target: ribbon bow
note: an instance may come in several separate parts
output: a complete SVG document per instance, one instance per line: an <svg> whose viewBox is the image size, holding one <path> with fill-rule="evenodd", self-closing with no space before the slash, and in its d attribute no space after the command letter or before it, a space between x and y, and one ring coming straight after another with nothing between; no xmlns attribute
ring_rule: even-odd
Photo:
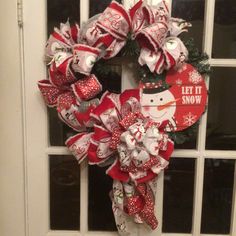
<svg viewBox="0 0 236 236"><path fill-rule="evenodd" d="M80 43L80 32L79 27L77 24L71 27L68 21L64 25L62 22L59 29L54 27L54 32L50 36L46 46L46 57L50 58L49 78L51 83L56 86L62 86L69 85L75 82L76 78L75 73L81 73L79 74L89 75L95 62L96 62L100 53L100 49L81 44Z"/></svg>
<svg viewBox="0 0 236 236"><path fill-rule="evenodd" d="M141 51L140 55L139 60L140 65L147 65L151 72L155 72L161 74L164 70L168 70L174 67L181 67L185 60L187 60L188 52L182 41L176 37L181 33L187 31L187 27L189 27L192 25L181 19L171 18L168 7L164 0L154 6L143 5L138 11L142 19L142 27L138 27L138 29L136 32L135 37L141 47Z"/></svg>
<svg viewBox="0 0 236 236"><path fill-rule="evenodd" d="M160 74L165 70L167 70L173 67L180 67L187 58L188 56L188 52L182 41L177 36L181 33L186 31L192 25L181 19L171 18L168 6L165 0L161 1L155 6L150 6L141 0L128 11L120 4L114 1L107 7L103 13L89 21L82 33L82 37L88 45L102 49L105 49L102 56L106 59L113 57L118 54L125 44L127 39L128 33L131 33L133 39L137 40L141 48L141 53L139 59L139 63L142 65L146 64L151 71Z"/></svg>
<svg viewBox="0 0 236 236"><path fill-rule="evenodd" d="M131 182L134 188L134 193L126 199L127 205L123 205L125 213L135 217L135 220L145 221L153 229L158 225L154 213L154 199L152 190L147 185L150 181L154 181L160 171L168 166L170 156L173 151L174 146L172 142L164 131L166 123L158 124L140 114L141 108L139 94L139 90L128 90L119 95L117 94L106 93L102 98L99 105L91 111L91 116L95 121L93 133L84 134L83 136L78 135L74 137L67 142L68 148L76 155L78 160L84 159L84 152L81 153L80 146L89 139L86 149L88 159L90 164L107 164L114 163L107 169L106 173L115 180L125 186ZM139 201L142 201L142 206L139 206ZM114 162L114 155L116 157Z"/></svg>
<svg viewBox="0 0 236 236"><path fill-rule="evenodd" d="M50 107L57 107L58 114L61 120L71 127L75 130L80 132L85 130L87 127L91 127L93 124L92 120L90 116L90 112L96 107L100 100L96 99L90 100L92 98L96 95L101 92L101 85L95 76L96 75L90 75L78 81L70 86L58 87L54 85L48 80L42 80L38 82L38 86L41 92L46 104Z"/></svg>

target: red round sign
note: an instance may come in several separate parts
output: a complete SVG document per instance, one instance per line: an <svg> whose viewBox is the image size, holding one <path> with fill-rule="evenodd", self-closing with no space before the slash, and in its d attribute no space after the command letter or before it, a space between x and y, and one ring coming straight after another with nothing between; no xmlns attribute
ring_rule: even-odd
<svg viewBox="0 0 236 236"><path fill-rule="evenodd" d="M203 77L199 73L193 66L189 64L185 64L179 71L172 70L167 74L166 81L172 87L168 90L174 95L176 102L176 111L174 116L176 124L176 132L187 128L191 126L199 120L205 110L206 105L207 101L207 91L206 84Z"/></svg>
<svg viewBox="0 0 236 236"><path fill-rule="evenodd" d="M141 93L141 98L142 112L145 116L149 117L158 122L162 122L167 119L169 123L167 129L171 131L178 131L183 130L191 126L198 121L205 110L207 99L207 90L205 82L203 78L195 68L189 64L185 64L180 70L172 70L168 72L166 77L166 81L171 87L167 90L157 93L153 94L149 94Z"/></svg>

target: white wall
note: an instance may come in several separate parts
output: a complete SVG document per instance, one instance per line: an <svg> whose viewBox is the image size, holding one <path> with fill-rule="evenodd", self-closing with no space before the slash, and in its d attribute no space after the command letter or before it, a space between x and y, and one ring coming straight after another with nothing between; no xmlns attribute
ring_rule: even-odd
<svg viewBox="0 0 236 236"><path fill-rule="evenodd" d="M22 112L21 107L22 103L21 96L21 80L19 42L19 35L17 21L17 5L16 0L11 0L7 1L0 1L0 27L1 31L0 36L0 106L1 110L0 117L0 236L21 236L25 235L24 210L24 171L22 127Z"/></svg>

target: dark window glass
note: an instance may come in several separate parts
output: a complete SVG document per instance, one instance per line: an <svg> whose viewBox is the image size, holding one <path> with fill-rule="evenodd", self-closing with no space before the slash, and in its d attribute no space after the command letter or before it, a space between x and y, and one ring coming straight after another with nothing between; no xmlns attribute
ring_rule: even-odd
<svg viewBox="0 0 236 236"><path fill-rule="evenodd" d="M231 213L232 203L232 196L234 181L234 174L235 160L224 160L206 159L205 163L204 182L203 204L202 211L202 218L201 233L208 234L229 234L230 232Z"/></svg>
<svg viewBox="0 0 236 236"><path fill-rule="evenodd" d="M48 108L48 116L49 130L50 138L49 136L50 145L53 146L63 146L65 145L65 141L70 137L76 134L77 132L65 124L59 118L56 109L52 108Z"/></svg>
<svg viewBox="0 0 236 236"><path fill-rule="evenodd" d="M214 29L213 42L213 46L212 57L217 58L236 58L236 1L234 0L216 0L215 10Z"/></svg>
<svg viewBox="0 0 236 236"><path fill-rule="evenodd" d="M65 22L69 19L71 23L78 22L79 24L80 20L80 0L48 0L47 3L47 16L48 24L47 22L48 30L48 34L52 33L54 26L59 27L59 26L61 22Z"/></svg>
<svg viewBox="0 0 236 236"><path fill-rule="evenodd" d="M92 73L94 72L99 80L103 87L103 90L100 96L106 91L109 91L115 93L121 93L121 82L122 64L120 61L117 63L113 63L112 60L106 61L105 62L106 64L101 67L102 66L99 66L103 64L103 60L100 60L94 67ZM102 70L105 70L108 69L107 73L104 71Z"/></svg>
<svg viewBox="0 0 236 236"><path fill-rule="evenodd" d="M88 220L89 230L106 231L116 231L116 228L113 214L111 201L108 193L112 190L112 179L105 174L106 168L100 168L97 166L89 166L89 205Z"/></svg>
<svg viewBox="0 0 236 236"><path fill-rule="evenodd" d="M208 117L207 126L207 138L206 147L207 149L224 150L236 150L236 126L235 122L236 118L236 101L235 97L236 85L236 78L235 76L236 72L236 68L228 68L225 67L221 68L214 68L211 76L209 92L210 92L209 99Z"/></svg>
<svg viewBox="0 0 236 236"><path fill-rule="evenodd" d="M50 174L50 228L53 230L79 230L80 226L80 171L77 160L72 156L57 156L51 155L49 160Z"/></svg>
<svg viewBox="0 0 236 236"><path fill-rule="evenodd" d="M111 0L102 0L104 1L98 0L89 0L90 7L89 16L91 17L95 15L103 12L109 4L110 4ZM120 3L121 3L121 0L115 0Z"/></svg>
<svg viewBox="0 0 236 236"><path fill-rule="evenodd" d="M196 124L187 129L174 134L175 136L176 134L177 139L175 143L175 149L196 149L197 140L198 132L198 124Z"/></svg>
<svg viewBox="0 0 236 236"><path fill-rule="evenodd" d="M174 0L176 1L172 1L172 17L181 18L187 21L192 23L193 26L190 28L188 33L185 33L181 34L181 38L185 40L189 38L193 38L195 42L197 47L201 50L202 48L203 30L204 24L204 15L205 1L203 0L197 0L193 1L185 0Z"/></svg>
<svg viewBox="0 0 236 236"><path fill-rule="evenodd" d="M180 233L191 233L192 227L193 202L194 186L194 177L195 163L195 159L174 158L170 160L170 164L168 168L165 172L164 183L164 194L163 217L163 232L173 233L171 232Z"/></svg>

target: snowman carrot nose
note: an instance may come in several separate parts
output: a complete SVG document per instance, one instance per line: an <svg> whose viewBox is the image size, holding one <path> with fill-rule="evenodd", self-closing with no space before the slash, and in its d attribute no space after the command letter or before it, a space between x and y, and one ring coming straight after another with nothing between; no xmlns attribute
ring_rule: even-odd
<svg viewBox="0 0 236 236"><path fill-rule="evenodd" d="M180 99L176 99L174 100L169 102L165 104L157 106L157 110L159 110L160 111L165 109L169 107L177 101Z"/></svg>

